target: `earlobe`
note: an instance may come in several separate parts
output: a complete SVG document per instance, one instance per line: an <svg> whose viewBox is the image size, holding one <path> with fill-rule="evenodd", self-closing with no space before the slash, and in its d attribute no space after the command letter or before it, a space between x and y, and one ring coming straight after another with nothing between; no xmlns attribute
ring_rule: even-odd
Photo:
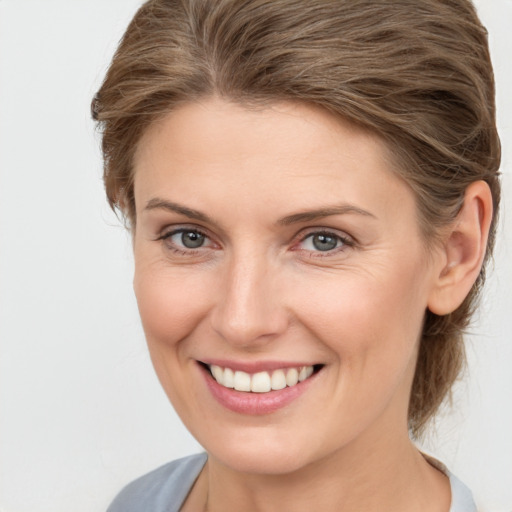
<svg viewBox="0 0 512 512"><path fill-rule="evenodd" d="M429 298L428 307L431 312L440 315L446 315L458 308L470 291L480 272L486 251L488 235L493 211L492 196L488 185L483 180L471 184L466 190L463 204L459 213L447 232L443 246L442 264Z"/></svg>

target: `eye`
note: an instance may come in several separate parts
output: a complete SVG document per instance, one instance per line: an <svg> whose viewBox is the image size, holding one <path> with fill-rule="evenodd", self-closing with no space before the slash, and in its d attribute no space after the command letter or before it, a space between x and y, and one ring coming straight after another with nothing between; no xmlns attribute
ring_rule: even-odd
<svg viewBox="0 0 512 512"><path fill-rule="evenodd" d="M189 228L180 228L168 232L162 235L159 239L164 241L168 248L178 251L199 249L203 247L208 247L212 245L211 241L205 234L198 230Z"/></svg>
<svg viewBox="0 0 512 512"><path fill-rule="evenodd" d="M175 234L170 239L175 243L179 244L180 243L185 247L191 249L195 249L203 246L206 239L205 235L199 232L195 231L182 231Z"/></svg>
<svg viewBox="0 0 512 512"><path fill-rule="evenodd" d="M335 252L343 247L352 245L350 240L337 234L330 232L315 232L309 234L302 239L299 244L299 249L307 251L327 253L328 252Z"/></svg>

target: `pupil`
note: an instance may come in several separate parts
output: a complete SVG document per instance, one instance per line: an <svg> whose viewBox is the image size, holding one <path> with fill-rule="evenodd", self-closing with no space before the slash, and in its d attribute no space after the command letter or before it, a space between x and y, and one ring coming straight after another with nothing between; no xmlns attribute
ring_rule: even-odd
<svg viewBox="0 0 512 512"><path fill-rule="evenodd" d="M331 236L319 234L313 237L313 244L316 249L320 251L328 251L336 248L337 244L337 239Z"/></svg>
<svg viewBox="0 0 512 512"><path fill-rule="evenodd" d="M181 237L183 245L188 248L197 248L203 246L205 236L197 232L183 232Z"/></svg>

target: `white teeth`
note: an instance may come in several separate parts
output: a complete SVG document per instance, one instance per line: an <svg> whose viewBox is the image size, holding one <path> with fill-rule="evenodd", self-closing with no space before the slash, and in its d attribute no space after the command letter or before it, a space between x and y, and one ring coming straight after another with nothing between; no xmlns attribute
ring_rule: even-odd
<svg viewBox="0 0 512 512"><path fill-rule="evenodd" d="M283 389L287 386L291 387L307 379L312 375L314 370L313 366L307 366L296 368L278 369L270 373L266 371L259 372L252 375L242 371L234 371L229 368L224 368L212 364L209 368L215 380L221 385L228 388L233 388L238 391L260 393L265 393L274 390L279 390Z"/></svg>
<svg viewBox="0 0 512 512"><path fill-rule="evenodd" d="M223 377L223 372L222 368L216 365L212 365L210 368L212 374L217 382L219 382Z"/></svg>
<svg viewBox="0 0 512 512"><path fill-rule="evenodd" d="M288 386L293 386L297 384L298 382L298 377L299 373L297 369L295 368L291 368L287 370L286 375L286 382Z"/></svg>
<svg viewBox="0 0 512 512"><path fill-rule="evenodd" d="M268 372L264 371L265 372L260 372L252 375L251 382L251 392L263 393L267 392L271 390L271 380L270 376Z"/></svg>
<svg viewBox="0 0 512 512"><path fill-rule="evenodd" d="M229 368L225 368L223 376L222 385L228 388L233 388L235 387L234 380L234 371ZM221 380L217 382L221 383Z"/></svg>
<svg viewBox="0 0 512 512"><path fill-rule="evenodd" d="M301 382L304 380L305 380L311 376L313 372L313 368L312 366L308 366L306 367L302 367L300 370L298 378L299 382Z"/></svg>
<svg viewBox="0 0 512 512"><path fill-rule="evenodd" d="M272 373L271 384L271 386L272 390L277 390L284 389L286 386L286 379L285 372L282 370L277 370Z"/></svg>
<svg viewBox="0 0 512 512"><path fill-rule="evenodd" d="M251 377L248 373L241 371L236 371L234 374L234 389L238 391L244 391L246 392L251 390Z"/></svg>

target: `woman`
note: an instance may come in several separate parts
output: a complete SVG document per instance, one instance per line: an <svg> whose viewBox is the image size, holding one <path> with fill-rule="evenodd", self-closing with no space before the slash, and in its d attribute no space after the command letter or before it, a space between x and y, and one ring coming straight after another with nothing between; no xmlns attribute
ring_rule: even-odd
<svg viewBox="0 0 512 512"><path fill-rule="evenodd" d="M470 491L439 463L421 454L410 439L420 436L450 390L463 362L462 332L468 322L484 278L484 264L492 250L499 199L499 142L495 127L493 78L485 32L468 0L376 1L218 0L148 1L139 11L127 30L92 108L102 130L107 195L112 206L122 211L132 232L135 261L134 287L151 356L159 380L182 420L207 453L171 463L127 486L111 505L110 511L289 510L476 511Z"/></svg>

